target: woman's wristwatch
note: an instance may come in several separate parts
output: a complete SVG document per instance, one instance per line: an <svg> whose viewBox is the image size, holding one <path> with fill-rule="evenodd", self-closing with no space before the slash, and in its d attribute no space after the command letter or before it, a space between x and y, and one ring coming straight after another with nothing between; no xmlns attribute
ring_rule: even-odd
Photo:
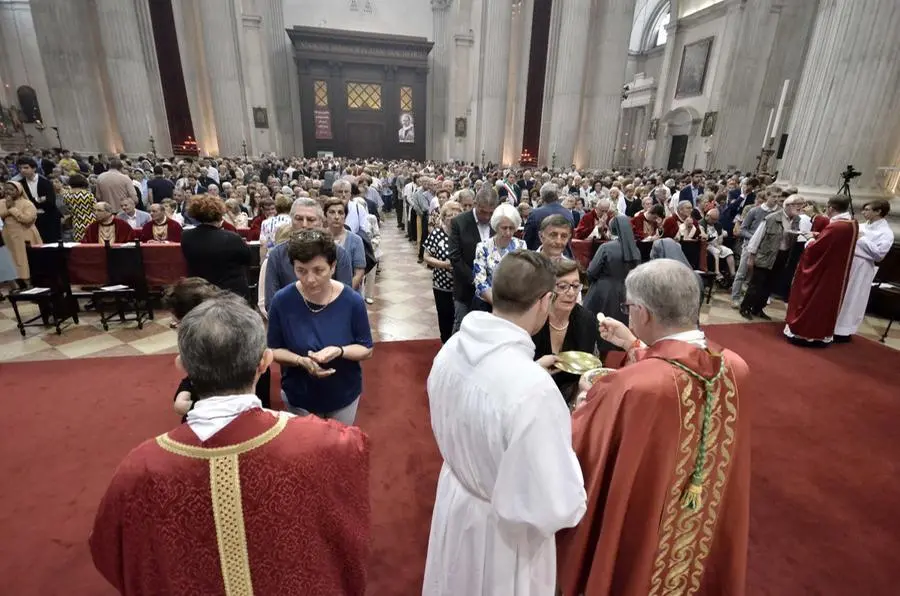
<svg viewBox="0 0 900 596"><path fill-rule="evenodd" d="M344 348L343 346L338 346L340 350L340 353L339 358L343 358L345 353Z"/></svg>

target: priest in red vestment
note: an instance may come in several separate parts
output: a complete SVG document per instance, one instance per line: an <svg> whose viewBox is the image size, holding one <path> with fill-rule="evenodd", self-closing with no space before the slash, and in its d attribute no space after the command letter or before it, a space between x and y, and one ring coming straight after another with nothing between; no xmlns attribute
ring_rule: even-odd
<svg viewBox="0 0 900 596"><path fill-rule="evenodd" d="M573 413L573 446L582 467L589 510L577 527L557 533L559 588L563 596L646 596L650 594L696 594L740 596L744 594L749 526L750 418L747 402L740 399L750 371L741 357L708 340L697 326L700 291L694 272L678 261L658 258L635 268L626 279L626 302L632 331L609 315L599 324L602 338L628 350L628 362L619 370L599 379L589 390L585 402Z"/></svg>
<svg viewBox="0 0 900 596"><path fill-rule="evenodd" d="M255 382L272 361L262 320L242 299L228 295L209 299L193 309L179 322L177 365L187 373L198 400L184 424L138 446L121 462L99 507L89 542L93 560L100 573L123 595L193 596L226 594L283 595L365 595L370 519L367 437L357 428L311 416L301 417L264 410L254 392Z"/></svg>
<svg viewBox="0 0 900 596"><path fill-rule="evenodd" d="M97 202L94 207L95 221L88 226L81 242L85 244L119 244L126 243L132 240L135 233L134 229L125 221L116 217L111 205L105 202Z"/></svg>
<svg viewBox="0 0 900 596"><path fill-rule="evenodd" d="M850 199L847 195L837 195L828 200L826 214L831 220L823 231L807 243L796 270L791 288L784 333L791 342L803 346L825 346L833 342L834 331L847 285L858 233L858 224L849 213Z"/></svg>
<svg viewBox="0 0 900 596"><path fill-rule="evenodd" d="M167 217L164 209L161 204L152 204L150 208L151 221L147 222L143 227L140 234L140 238L141 242L162 242L181 243L182 227L175 221Z"/></svg>

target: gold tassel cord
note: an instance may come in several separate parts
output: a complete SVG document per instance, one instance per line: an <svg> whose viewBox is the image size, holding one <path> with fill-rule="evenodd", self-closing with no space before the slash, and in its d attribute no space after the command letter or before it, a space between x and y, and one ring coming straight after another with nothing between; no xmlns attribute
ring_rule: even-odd
<svg viewBox="0 0 900 596"><path fill-rule="evenodd" d="M668 359L663 360L677 367L704 384L705 394L705 400L699 440L697 457L689 485L685 490L682 500L683 507L696 511L702 506L703 484L705 479L703 471L707 455L706 445L713 408L716 398L713 391L716 381L723 376L725 369L725 360L723 355L719 354L720 364L718 372L710 379L705 378L686 366L677 361Z"/></svg>

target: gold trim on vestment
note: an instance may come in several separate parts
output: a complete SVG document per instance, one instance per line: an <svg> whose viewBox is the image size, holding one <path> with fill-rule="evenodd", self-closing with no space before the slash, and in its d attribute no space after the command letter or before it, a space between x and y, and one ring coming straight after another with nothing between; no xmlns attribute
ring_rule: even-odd
<svg viewBox="0 0 900 596"><path fill-rule="evenodd" d="M189 445L174 441L166 433L156 438L158 445L165 450L178 455L209 461L210 491L221 571L226 596L253 596L253 590L242 504L239 462L239 455L260 447L272 440L283 431L290 417L281 413L272 427L259 435L246 441L225 447L207 448Z"/></svg>
<svg viewBox="0 0 900 596"><path fill-rule="evenodd" d="M159 446L165 450L175 454L198 459L209 459L234 455L238 455L257 448L267 443L276 437L286 426L289 416L279 415L277 421L271 428L257 436L246 441L225 447L209 448L189 445L175 441L166 434L159 435L156 439Z"/></svg>
<svg viewBox="0 0 900 596"><path fill-rule="evenodd" d="M650 595L690 595L699 591L706 561L714 535L724 488L732 458L731 450L734 445L738 403L732 369L728 369L713 385L714 400L706 442L707 456L703 470L703 479L714 478L709 497L696 510L682 505L683 495L692 471L690 464L696 459L698 419L703 413L692 396L698 392L705 397L705 388L686 373L673 372L679 396L679 415L682 422L679 435L679 449L666 503L661 517L658 548L651 578Z"/></svg>
<svg viewBox="0 0 900 596"><path fill-rule="evenodd" d="M253 591L242 505L238 454L209 458L211 499L214 517L221 571L226 596L253 596Z"/></svg>

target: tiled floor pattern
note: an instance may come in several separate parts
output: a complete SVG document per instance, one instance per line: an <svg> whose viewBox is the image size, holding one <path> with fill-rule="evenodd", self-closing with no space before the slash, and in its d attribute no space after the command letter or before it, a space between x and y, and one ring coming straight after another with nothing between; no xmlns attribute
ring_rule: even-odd
<svg viewBox="0 0 900 596"><path fill-rule="evenodd" d="M168 327L171 320L167 312L158 312L156 321L145 323L144 329L139 331L134 323L112 324L108 332L103 331L95 314L84 314L79 325L69 324L58 337L53 329L29 328L24 339L17 330L13 310L5 300L0 305L0 361L37 360L170 353L176 352L176 333ZM436 316L431 287L431 274L423 265L417 264L414 247L398 229L395 221L388 220L382 227L383 261L376 285L374 304L369 306L370 320L375 341L382 341L437 338L438 334ZM704 305L701 314L701 324L728 324L745 322L736 310L731 308L729 296L717 292L710 305ZM868 317L860 333L871 339L878 339L886 326L885 320ZM779 301L774 301L766 311L776 320L784 320L785 306ZM900 324L895 324L886 344L900 351ZM35 312L33 308L23 305L26 314Z"/></svg>

